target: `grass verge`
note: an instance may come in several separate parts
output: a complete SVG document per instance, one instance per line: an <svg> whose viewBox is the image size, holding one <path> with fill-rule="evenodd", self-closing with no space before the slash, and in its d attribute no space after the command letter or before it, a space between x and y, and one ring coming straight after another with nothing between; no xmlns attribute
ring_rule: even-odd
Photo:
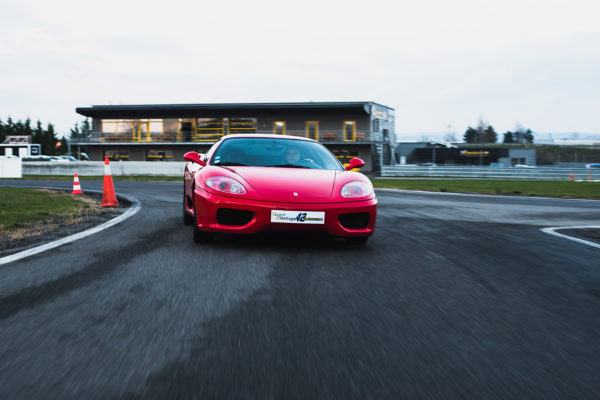
<svg viewBox="0 0 600 400"><path fill-rule="evenodd" d="M600 199L600 183L596 182L543 181L533 180L506 180L478 179L405 179L373 178L372 182L376 188L387 188L441 192L474 193L498 195L517 195L574 198ZM182 181L182 176L155 176L145 175L143 176L112 176L115 181ZM73 177L67 176L24 175L22 179L31 180L48 180L71 181ZM92 180L101 180L104 176L80 176L81 181Z"/></svg>
<svg viewBox="0 0 600 400"><path fill-rule="evenodd" d="M63 192L57 192L46 190L23 188L0 188L0 231L5 230L14 230L45 219L65 216L91 209L92 206L86 198L72 196Z"/></svg>
<svg viewBox="0 0 600 400"><path fill-rule="evenodd" d="M99 224L119 213L116 209L104 209L100 207L99 199L86 196L73 196L62 191L25 188L0 188L0 256L28 246L71 234Z"/></svg>
<svg viewBox="0 0 600 400"><path fill-rule="evenodd" d="M550 197L575 198L600 199L600 183L596 182L543 181L531 180L498 180L476 179L386 179L376 178L371 180L376 188L386 188L410 190L418 190L438 192L473 193L499 195L517 195Z"/></svg>

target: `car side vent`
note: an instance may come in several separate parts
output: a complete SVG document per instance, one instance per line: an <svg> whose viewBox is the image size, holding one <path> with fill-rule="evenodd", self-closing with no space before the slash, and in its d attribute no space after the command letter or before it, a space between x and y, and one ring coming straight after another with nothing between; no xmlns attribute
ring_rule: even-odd
<svg viewBox="0 0 600 400"><path fill-rule="evenodd" d="M343 214L339 215L339 221L344 228L351 229L363 229L367 227L369 222L369 213L352 213L348 214Z"/></svg>
<svg viewBox="0 0 600 400"><path fill-rule="evenodd" d="M238 226L242 226L247 224L251 221L254 216L254 212L243 210L239 210L224 208L220 208L217 212L217 222L222 225Z"/></svg>

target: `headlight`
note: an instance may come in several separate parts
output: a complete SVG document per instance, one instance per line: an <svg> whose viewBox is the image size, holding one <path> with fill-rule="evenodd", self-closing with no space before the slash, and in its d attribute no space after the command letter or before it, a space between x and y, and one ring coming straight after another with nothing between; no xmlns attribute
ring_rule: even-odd
<svg viewBox="0 0 600 400"><path fill-rule="evenodd" d="M223 176L214 176L207 179L204 183L210 188L224 193L233 194L245 194L246 190L244 186L239 182L232 178L227 177Z"/></svg>
<svg viewBox="0 0 600 400"><path fill-rule="evenodd" d="M345 198L356 198L365 197L371 195L373 191L373 188L371 184L360 181L353 181L344 185L341 190L341 196Z"/></svg>

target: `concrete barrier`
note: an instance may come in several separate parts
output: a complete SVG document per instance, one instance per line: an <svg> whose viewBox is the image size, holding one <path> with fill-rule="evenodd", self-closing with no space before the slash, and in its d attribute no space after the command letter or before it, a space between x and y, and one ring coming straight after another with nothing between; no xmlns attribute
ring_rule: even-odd
<svg viewBox="0 0 600 400"><path fill-rule="evenodd" d="M395 166L383 166L381 172L381 176L386 177L418 177L441 178L445 177L450 178L478 178L501 179L521 179L554 180L586 180L595 181L600 179L600 170L596 169L575 168L565 167L545 166L534 168L504 168L471 166L434 166L397 165Z"/></svg>
<svg viewBox="0 0 600 400"><path fill-rule="evenodd" d="M0 178L22 178L22 163L21 158L0 156Z"/></svg>
<svg viewBox="0 0 600 400"><path fill-rule="evenodd" d="M71 175L75 172L82 176L97 175L104 175L104 163L100 161L85 161L83 162L27 162L23 163L23 175ZM110 163L112 175L117 176L137 176L141 175L160 176L182 176L185 164L185 162L159 162L115 161Z"/></svg>

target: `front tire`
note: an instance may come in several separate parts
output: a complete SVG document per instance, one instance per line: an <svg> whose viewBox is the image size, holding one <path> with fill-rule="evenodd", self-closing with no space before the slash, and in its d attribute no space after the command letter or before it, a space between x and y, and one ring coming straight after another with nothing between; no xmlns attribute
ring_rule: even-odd
<svg viewBox="0 0 600 400"><path fill-rule="evenodd" d="M183 212L183 218L182 218L184 226L185 225L192 225L194 222L194 217L187 213L184 207Z"/></svg>
<svg viewBox="0 0 600 400"><path fill-rule="evenodd" d="M212 241L214 237L214 235L212 232L208 232L200 230L195 226L194 225L193 240L196 243L206 243Z"/></svg>
<svg viewBox="0 0 600 400"><path fill-rule="evenodd" d="M349 245L358 246L365 245L367 242L369 238L369 236L363 236L359 237L350 237L345 239L347 244Z"/></svg>
<svg viewBox="0 0 600 400"><path fill-rule="evenodd" d="M187 198L185 192L185 187L184 189L182 211L183 212L182 219L184 225L192 225L194 222L194 216L193 216L186 212L186 208Z"/></svg>

